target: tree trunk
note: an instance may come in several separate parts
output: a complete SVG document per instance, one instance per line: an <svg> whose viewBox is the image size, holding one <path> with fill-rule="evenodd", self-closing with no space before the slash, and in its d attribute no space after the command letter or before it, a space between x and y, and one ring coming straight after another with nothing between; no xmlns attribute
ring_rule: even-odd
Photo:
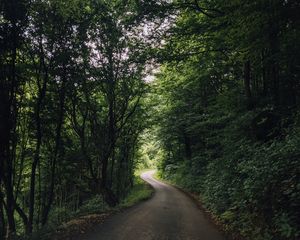
<svg viewBox="0 0 300 240"><path fill-rule="evenodd" d="M1 132L0 143L0 160L1 164L0 169L0 179L4 186L6 198L6 202L5 206L6 214L8 224L7 239L11 238L15 232L14 205L13 180L13 164L12 153L10 149L10 146L12 142L12 129L14 129L15 119L12 118L16 116L12 111L16 111L15 107L17 83L16 80L16 42L15 23L12 24L14 25L12 34L13 40L13 47L11 51L11 56L12 60L7 67L8 72L3 74L1 77L0 96L0 128Z"/></svg>
<svg viewBox="0 0 300 240"><path fill-rule="evenodd" d="M115 123L115 93L114 91L115 85L113 69L113 63L112 52L110 51L108 55L109 61L108 71L107 94L107 98L109 107L108 118L108 148L104 157L102 167L102 172L101 191L103 192L105 200L110 206L114 206L118 203L118 199L117 198L111 189L109 188L108 183L108 172L107 174L108 168L109 160L112 155L113 151L115 151L116 134ZM114 159L111 160L114 161Z"/></svg>
<svg viewBox="0 0 300 240"><path fill-rule="evenodd" d="M41 118L40 113L41 115L41 111L42 105L46 92L47 77L45 77L42 88L40 85L39 80L38 81L39 94L36 105L35 119L36 127L36 141L37 141L35 150L34 159L32 163L31 171L30 188L30 192L28 221L27 228L26 230L28 234L32 233L33 227L34 210L35 202L35 186L36 172L37 166L40 160L40 152L42 140Z"/></svg>
<svg viewBox="0 0 300 240"><path fill-rule="evenodd" d="M184 133L184 139L185 153L186 159L190 160L192 157L191 141L190 138L187 133Z"/></svg>
<svg viewBox="0 0 300 240"><path fill-rule="evenodd" d="M268 92L267 74L266 67L265 58L265 54L264 49L261 54L261 62L262 78L262 96L265 97L267 96Z"/></svg>
<svg viewBox="0 0 300 240"><path fill-rule="evenodd" d="M2 71L0 71L1 76L0 79L0 130L1 134L0 141L0 188L1 192L0 193L1 207L2 215L4 215L3 209L4 197L4 193L2 193L2 190L6 190L5 186L4 185L6 181L5 177L6 171L6 166L8 161L9 155L9 148L10 136L9 125L10 127L9 120L9 93L6 82L5 76L2 75ZM6 228L4 220L2 223L3 228ZM7 231L3 229L3 233Z"/></svg>
<svg viewBox="0 0 300 240"><path fill-rule="evenodd" d="M244 85L247 105L247 109L250 110L253 108L253 104L251 90L251 67L250 62L248 59L244 64Z"/></svg>
<svg viewBox="0 0 300 240"><path fill-rule="evenodd" d="M4 204L3 206L4 200L4 196L2 191L1 184L0 185L0 239L4 239L4 238L6 234L6 226L4 216Z"/></svg>
<svg viewBox="0 0 300 240"><path fill-rule="evenodd" d="M272 91L273 103L277 108L280 104L280 94L279 89L280 85L279 80L279 62L278 64L279 58L279 26L278 22L279 18L278 13L277 7L278 9L277 2L272 2L272 4L269 19L269 34L270 56L270 62L269 60L270 68L270 81L272 84Z"/></svg>
<svg viewBox="0 0 300 240"><path fill-rule="evenodd" d="M61 135L64 119L65 104L66 88L66 69L64 69L64 74L62 78L62 84L59 95L59 112L56 130L55 144L54 153L51 166L51 172L50 185L48 195L48 201L44 206L42 216L42 225L45 225L48 219L48 216L53 202L54 196L55 177L56 171L57 157L58 159L59 150L61 147Z"/></svg>

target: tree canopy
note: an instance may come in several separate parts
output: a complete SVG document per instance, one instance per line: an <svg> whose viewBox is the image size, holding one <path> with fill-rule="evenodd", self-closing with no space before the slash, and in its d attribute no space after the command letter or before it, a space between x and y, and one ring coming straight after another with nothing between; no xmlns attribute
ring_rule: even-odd
<svg viewBox="0 0 300 240"><path fill-rule="evenodd" d="M79 211L89 199L99 195L105 205L116 206L125 198L134 183L134 171L140 166L158 166L160 176L200 195L205 206L230 230L247 239L296 239L299 235L300 170L299 157L299 101L300 33L299 2L295 0L230 0L226 1L206 0L112 0L1 0L0 5L0 239L13 239L18 236L30 236L49 225L67 220L70 212ZM154 68L155 79L148 82L147 77Z"/></svg>

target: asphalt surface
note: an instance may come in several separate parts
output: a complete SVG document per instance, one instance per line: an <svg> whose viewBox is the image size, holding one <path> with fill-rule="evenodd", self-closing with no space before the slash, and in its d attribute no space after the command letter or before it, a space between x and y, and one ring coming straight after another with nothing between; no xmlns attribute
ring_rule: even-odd
<svg viewBox="0 0 300 240"><path fill-rule="evenodd" d="M156 180L152 176L154 172L150 171L142 174L142 178L154 187L155 193L151 199L140 204L121 213L111 216L102 224L96 227L93 232L82 237L82 239L95 240L225 240L225 238L209 220L191 198L179 190L171 186Z"/></svg>

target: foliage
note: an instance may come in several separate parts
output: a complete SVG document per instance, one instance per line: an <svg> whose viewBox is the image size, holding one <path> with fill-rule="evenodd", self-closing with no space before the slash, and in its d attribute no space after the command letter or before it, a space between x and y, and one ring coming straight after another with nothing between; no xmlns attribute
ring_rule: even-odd
<svg viewBox="0 0 300 240"><path fill-rule="evenodd" d="M121 203L115 207L110 207L104 200L103 196L100 195L96 195L83 203L81 207L75 211L70 211L70 209L62 208L55 208L52 212L50 217L50 221L42 228L37 232L32 235L30 239L53 239L53 234L59 230L65 231L67 235L73 233L68 233L73 229L68 229L71 224L69 224L83 219L88 219L98 213L100 219L102 214L107 215L124 209L132 206L151 197L153 190L147 183L142 180L139 175L135 174L134 184L127 196L123 199ZM81 224L91 225L91 223L87 221L88 222L82 222ZM92 227L94 226L86 226L86 230ZM25 235L22 239L29 239Z"/></svg>
<svg viewBox="0 0 300 240"><path fill-rule="evenodd" d="M294 10L299 9L299 5L293 1L233 1L199 1L196 7L192 2L179 12L170 37L166 41L164 48L159 50L162 56L166 55L165 61L152 85L153 90L152 95L156 105L152 110L157 130L153 132L161 152L158 167L163 177L193 192L199 193L206 207L216 215L229 231L238 233L244 239L297 239L300 233L299 226L299 175L300 171L299 156L299 85L295 82L299 77L299 70L293 71L295 75L291 79L289 70L299 65L299 49L292 42L296 43L300 32L298 21L293 14ZM293 54L285 48L286 43L293 50ZM294 37L289 36L294 31Z"/></svg>
<svg viewBox="0 0 300 240"><path fill-rule="evenodd" d="M237 0L221 1L175 0L171 1L83 0L1 0L0 7L0 238L12 239L20 235L32 236L35 232L69 218L75 213L111 208L121 203L131 191L125 206L147 196L149 192L139 183L134 184L134 170L157 165L162 175L201 195L207 207L217 215L231 229L237 230L246 239L294 239L299 237L299 106L300 87L299 82L300 49L298 42L300 37L299 2L294 0ZM161 64L153 82L146 82L145 77L157 64Z"/></svg>
<svg viewBox="0 0 300 240"><path fill-rule="evenodd" d="M120 205L121 208L125 207L129 207L141 201L143 201L149 199L153 193L153 191L152 187L143 181L140 177L136 176L134 180L134 184L129 193L128 196L124 199Z"/></svg>
<svg viewBox="0 0 300 240"><path fill-rule="evenodd" d="M141 11L143 4L137 5L135 1L111 1L69 0L31 1L3 0L0 4L0 128L1 132L0 153L0 238L12 239L17 235L30 235L48 225L63 221L70 217L69 213L80 211L93 211L93 205L104 205L97 200L95 194L111 207L119 204L127 195L133 185L134 171L137 163L136 156L139 136L145 126L144 120L146 110L142 103L147 89L144 79L149 50L153 42L143 35L143 28L147 14Z"/></svg>

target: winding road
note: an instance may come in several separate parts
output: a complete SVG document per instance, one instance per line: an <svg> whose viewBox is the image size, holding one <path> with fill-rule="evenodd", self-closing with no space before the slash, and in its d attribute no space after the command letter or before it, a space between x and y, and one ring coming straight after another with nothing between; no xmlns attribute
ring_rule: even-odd
<svg viewBox="0 0 300 240"><path fill-rule="evenodd" d="M141 177L154 187L155 193L151 199L142 203L123 212L109 217L104 223L100 225L91 233L81 239L96 240L225 240L225 238L210 221L206 218L204 214L190 197L179 190L171 186L161 182L153 178L154 171L142 173Z"/></svg>

